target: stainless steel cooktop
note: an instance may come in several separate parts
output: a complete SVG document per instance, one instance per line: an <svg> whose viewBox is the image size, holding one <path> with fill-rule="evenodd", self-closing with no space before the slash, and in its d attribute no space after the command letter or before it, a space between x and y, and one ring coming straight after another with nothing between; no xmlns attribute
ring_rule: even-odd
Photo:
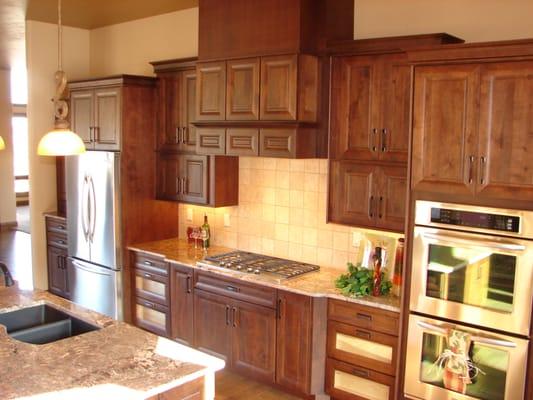
<svg viewBox="0 0 533 400"><path fill-rule="evenodd" d="M283 259L264 255L241 251L234 251L207 257L202 261L198 263L200 265L238 272L246 274L267 275L279 279L286 279L301 275L310 272L319 270L319 266L300 262Z"/></svg>

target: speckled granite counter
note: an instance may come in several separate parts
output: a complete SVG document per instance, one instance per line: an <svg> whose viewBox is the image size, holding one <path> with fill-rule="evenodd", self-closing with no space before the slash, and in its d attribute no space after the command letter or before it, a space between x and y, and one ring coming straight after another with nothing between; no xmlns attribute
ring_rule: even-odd
<svg viewBox="0 0 533 400"><path fill-rule="evenodd" d="M0 313L35 305L46 303L102 328L102 329L43 345L32 345L12 339L7 334L4 326L0 326L0 399L24 398L39 399L70 399L74 398L113 399L145 399L204 376L213 381L215 371L224 368L223 361L187 347L149 333L125 323L115 321L105 316L85 309L65 300L43 291L24 291L12 287L0 289Z"/></svg>
<svg viewBox="0 0 533 400"><path fill-rule="evenodd" d="M185 240L175 238L166 240L140 244L128 247L132 250L163 257L168 261L182 264L243 280L259 283L268 286L316 297L328 297L383 309L394 312L400 312L400 300L397 296L367 297L351 297L343 295L335 286L335 281L343 272L338 269L327 267L321 267L320 271L308 273L302 276L276 282L261 279L261 275L246 274L217 270L195 264L204 258L206 254L200 249L195 250L193 246L189 246ZM229 248L213 246L208 250L207 255L215 255L234 250Z"/></svg>

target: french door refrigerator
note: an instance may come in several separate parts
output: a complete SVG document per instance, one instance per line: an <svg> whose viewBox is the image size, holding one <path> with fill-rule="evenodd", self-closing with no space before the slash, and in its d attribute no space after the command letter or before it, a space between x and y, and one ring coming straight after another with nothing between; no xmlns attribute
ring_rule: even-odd
<svg viewBox="0 0 533 400"><path fill-rule="evenodd" d="M66 169L68 247L69 258L68 267L68 276L71 292L71 301L114 318L123 320L122 299L122 250L121 246L119 161L120 153L112 152L90 151L78 156L67 157Z"/></svg>

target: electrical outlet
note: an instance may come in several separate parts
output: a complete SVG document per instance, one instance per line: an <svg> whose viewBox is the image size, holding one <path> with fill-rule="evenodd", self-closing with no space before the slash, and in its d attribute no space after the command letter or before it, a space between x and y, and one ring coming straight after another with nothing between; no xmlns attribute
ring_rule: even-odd
<svg viewBox="0 0 533 400"><path fill-rule="evenodd" d="M190 208L188 208L187 211L187 215L186 217L187 221L192 222L193 220L193 210Z"/></svg>
<svg viewBox="0 0 533 400"><path fill-rule="evenodd" d="M229 227L231 226L230 215L231 214L225 213L224 214L224 227Z"/></svg>
<svg viewBox="0 0 533 400"><path fill-rule="evenodd" d="M357 248L360 247L361 241L363 237L363 235L359 232L352 232L352 246Z"/></svg>

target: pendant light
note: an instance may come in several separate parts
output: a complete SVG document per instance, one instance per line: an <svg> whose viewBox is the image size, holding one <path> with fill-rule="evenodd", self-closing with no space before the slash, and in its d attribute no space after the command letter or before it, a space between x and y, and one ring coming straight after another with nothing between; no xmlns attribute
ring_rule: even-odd
<svg viewBox="0 0 533 400"><path fill-rule="evenodd" d="M62 156L77 155L85 152L85 146L81 138L75 133L69 129L68 115L69 109L65 91L67 84L67 79L66 74L62 69L62 32L61 9L61 0L58 0L58 69L55 74L56 86L56 92L53 100L54 104L55 120L54 129L49 132L41 138L38 147L38 154L45 156Z"/></svg>
<svg viewBox="0 0 533 400"><path fill-rule="evenodd" d="M5 143L2 137L0 135L0 150L4 150L5 148Z"/></svg>

